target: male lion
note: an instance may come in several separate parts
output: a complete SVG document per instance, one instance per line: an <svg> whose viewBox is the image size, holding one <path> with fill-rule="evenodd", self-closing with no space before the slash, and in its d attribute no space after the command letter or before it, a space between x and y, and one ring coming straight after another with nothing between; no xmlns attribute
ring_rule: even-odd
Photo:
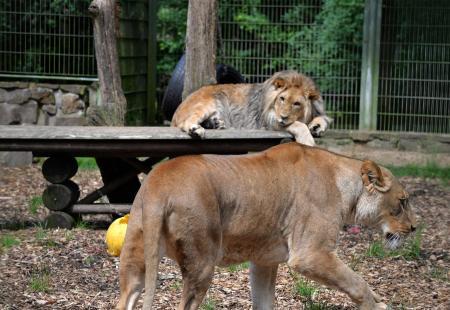
<svg viewBox="0 0 450 310"><path fill-rule="evenodd" d="M237 128L280 130L286 130L295 136L297 142L314 145L314 141L311 135L316 136L322 135L331 121L325 114L323 101L319 91L312 80L308 77L291 70L278 72L262 84L229 84L205 86L193 93L184 100L177 109L172 119L172 126L178 127L193 136L204 137L205 128L223 129L232 127ZM305 129L309 128L310 134L305 135Z"/></svg>
<svg viewBox="0 0 450 310"><path fill-rule="evenodd" d="M408 194L389 171L370 161L362 161L338 155L325 150L294 143L289 143L276 146L260 153L230 156L210 155L184 156L162 163L154 168L140 188L133 205L120 260L120 278L121 296L117 309L132 309L145 281L144 309L151 309L156 286L158 265L161 256L165 254L175 260L180 266L183 279L183 294L179 309L198 309L210 284L215 267L250 261L253 309L273 309L275 282L278 264L285 262L297 272L331 287L337 288L348 294L363 309L384 309L385 305L362 278L345 265L336 255L336 241L340 228L346 223L359 222L381 226L390 247L397 246L402 238L415 228L415 217L408 203Z"/></svg>

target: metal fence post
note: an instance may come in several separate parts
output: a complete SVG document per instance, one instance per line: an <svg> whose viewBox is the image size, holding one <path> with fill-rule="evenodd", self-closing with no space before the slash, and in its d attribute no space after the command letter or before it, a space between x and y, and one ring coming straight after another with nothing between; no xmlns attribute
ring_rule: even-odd
<svg viewBox="0 0 450 310"><path fill-rule="evenodd" d="M156 66L157 60L156 56L157 50L157 20L158 0L148 0L148 33L147 74L147 115L146 120L147 124L155 124L156 122L157 105L156 94Z"/></svg>
<svg viewBox="0 0 450 310"><path fill-rule="evenodd" d="M378 92L379 72L380 50L381 26L382 4L382 0L366 0L365 5L364 17L363 40L362 70L361 77L360 113L359 118L359 130L376 130L377 126L377 106Z"/></svg>

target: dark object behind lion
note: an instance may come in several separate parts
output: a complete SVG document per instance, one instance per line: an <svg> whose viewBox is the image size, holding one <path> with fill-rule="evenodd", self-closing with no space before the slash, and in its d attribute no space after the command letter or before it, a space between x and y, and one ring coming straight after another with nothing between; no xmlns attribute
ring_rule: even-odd
<svg viewBox="0 0 450 310"><path fill-rule="evenodd" d="M162 108L164 115L167 120L171 120L173 115L175 111L182 101L182 97L184 78L185 58L184 54L180 59L175 68L170 79L167 87L165 91L162 103ZM218 84L223 84L244 83L245 79L237 70L230 66L222 64L216 64L216 79Z"/></svg>

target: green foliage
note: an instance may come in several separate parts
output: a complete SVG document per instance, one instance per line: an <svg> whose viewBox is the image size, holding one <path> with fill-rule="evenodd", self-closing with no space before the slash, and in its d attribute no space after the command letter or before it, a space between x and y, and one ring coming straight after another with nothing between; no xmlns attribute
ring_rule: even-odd
<svg viewBox="0 0 450 310"><path fill-rule="evenodd" d="M33 196L29 202L29 211L34 215L36 215L38 210L43 204L42 196Z"/></svg>
<svg viewBox="0 0 450 310"><path fill-rule="evenodd" d="M398 166L389 166L388 168L394 175L398 177L405 176L411 176L425 178L435 178L441 180L443 184L448 186L450 182L450 167L444 167L440 166L435 162L428 162L426 165L422 166L415 165L411 164L412 165Z"/></svg>
<svg viewBox="0 0 450 310"><path fill-rule="evenodd" d="M20 241L13 236L11 235L4 235L0 237L0 250L5 249L7 249L20 244Z"/></svg>
<svg viewBox="0 0 450 310"><path fill-rule="evenodd" d="M201 308L203 310L214 310L216 306L216 303L214 299L208 298L202 303Z"/></svg>
<svg viewBox="0 0 450 310"><path fill-rule="evenodd" d="M238 264L234 264L227 267L227 268L231 273L240 271L245 270L249 268L250 264L249 262L243 262L245 263Z"/></svg>
<svg viewBox="0 0 450 310"><path fill-rule="evenodd" d="M77 157L76 160L78 164L79 169L82 170L93 170L98 169L98 167L95 158L89 157Z"/></svg>
<svg viewBox="0 0 450 310"><path fill-rule="evenodd" d="M430 276L433 278L449 283L449 272L448 268L440 267L433 267L430 271Z"/></svg>
<svg viewBox="0 0 450 310"><path fill-rule="evenodd" d="M46 292L46 293L50 291L50 272L47 268L43 268L33 272L33 273L31 277L29 285L30 289L34 292Z"/></svg>
<svg viewBox="0 0 450 310"><path fill-rule="evenodd" d="M314 294L317 290L317 288L309 281L299 277L296 281L294 291L295 289L295 293L304 298L307 300L312 300L312 298Z"/></svg>
<svg viewBox="0 0 450 310"><path fill-rule="evenodd" d="M77 220L76 220L75 224L75 228L82 229L88 229L90 228L90 224L88 222L81 220L83 219L79 219Z"/></svg>

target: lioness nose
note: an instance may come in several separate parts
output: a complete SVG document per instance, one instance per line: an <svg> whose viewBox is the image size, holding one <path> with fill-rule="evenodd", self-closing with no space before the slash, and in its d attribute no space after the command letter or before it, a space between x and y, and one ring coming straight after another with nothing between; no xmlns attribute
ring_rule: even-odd
<svg viewBox="0 0 450 310"><path fill-rule="evenodd" d="M412 225L411 226L411 232L414 232L416 229L416 227Z"/></svg>
<svg viewBox="0 0 450 310"><path fill-rule="evenodd" d="M280 115L281 119L281 120L285 120L289 117L288 116Z"/></svg>

